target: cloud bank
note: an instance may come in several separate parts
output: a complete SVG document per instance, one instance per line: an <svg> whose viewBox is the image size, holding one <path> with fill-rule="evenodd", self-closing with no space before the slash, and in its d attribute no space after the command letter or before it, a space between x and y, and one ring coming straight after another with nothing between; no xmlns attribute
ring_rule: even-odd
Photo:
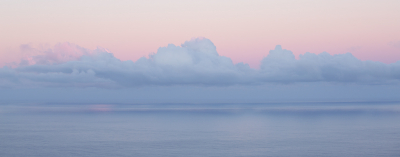
<svg viewBox="0 0 400 157"><path fill-rule="evenodd" d="M209 39L201 38L196 38L177 46L172 44L158 49L157 53L151 54L148 58L143 57L136 61L121 61L104 49L89 50L72 44L60 44L46 51L36 52L32 56L23 58L17 67L6 67L0 68L0 88L22 87L89 87L118 88L144 86L195 85L206 86L226 86L239 84L244 85L256 85L270 83L326 82L341 83L380 84L397 84L400 80L400 61L391 64L369 61L361 61L349 53L336 55L331 55L325 52L318 54L306 53L297 60L291 51L284 49L279 45L261 60L260 69L254 69L243 63L234 64L230 58L218 55L214 44ZM20 46L24 50L33 50L28 46Z"/></svg>

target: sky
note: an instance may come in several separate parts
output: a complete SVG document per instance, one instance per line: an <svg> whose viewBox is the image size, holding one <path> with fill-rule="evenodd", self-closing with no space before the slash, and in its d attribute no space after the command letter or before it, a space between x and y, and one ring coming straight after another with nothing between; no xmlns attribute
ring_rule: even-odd
<svg viewBox="0 0 400 157"><path fill-rule="evenodd" d="M317 53L327 52L331 54L341 54L349 52L361 60L371 60L392 63L400 59L400 10L400 2L396 0L382 0L378 1L368 0L338 0L332 1L294 0L270 1L206 0L202 1L180 0L163 1L159 0L145 1L126 1L88 0L84 1L68 0L34 0L30 1L20 0L3 0L0 9L0 49L1 63L18 60L18 56L13 56L13 52L17 51L19 46L23 44L42 45L53 45L66 42L73 43L92 50L99 46L108 49L118 58L122 60L136 60L151 53L156 52L159 47L163 47L171 43L177 45L195 37L204 37L213 41L220 55L230 57L235 63L244 62L255 68L259 67L261 59L267 55L269 50L273 49L277 45L281 45L292 51L297 56L306 52Z"/></svg>
<svg viewBox="0 0 400 157"><path fill-rule="evenodd" d="M229 99L229 95L216 93L217 97L198 92L215 93L233 92L235 96L245 99L266 100L266 96L284 99L292 98L309 100L332 99L360 100L369 98L397 100L395 95L400 79L400 9L400 1L394 0L314 1L310 0L254 1L225 0L201 1L180 0L164 1L116 1L96 0L78 1L72 0L66 1L34 0L30 1L14 0L3 0L0 6L0 67L0 93L9 95L10 101L19 99L36 100L32 93L42 93L41 100L60 91L71 91L63 94L65 98L72 93L88 93L101 89L104 97L126 92L134 93L143 88L148 94L158 96L161 100L168 99L159 91L170 90L177 94L171 98L189 97L212 100L219 98ZM280 97L272 93L280 89ZM190 96L186 93L195 93L200 97ZM94 101L96 96L89 94ZM31 93L25 91L28 87Z"/></svg>

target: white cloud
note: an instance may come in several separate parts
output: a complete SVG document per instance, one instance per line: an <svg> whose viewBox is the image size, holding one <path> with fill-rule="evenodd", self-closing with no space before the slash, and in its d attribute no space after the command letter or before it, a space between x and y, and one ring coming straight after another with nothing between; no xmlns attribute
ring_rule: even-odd
<svg viewBox="0 0 400 157"><path fill-rule="evenodd" d="M209 39L197 38L186 42L180 46L170 45L158 49L157 53L151 55L147 58L141 58L135 62L131 61L122 61L116 58L110 53L101 48L91 51L72 44L61 44L52 49L40 52L31 57L31 63L14 68L0 68L0 86L5 87L36 86L100 87L111 88L156 85L190 85L223 86L238 84L260 84L272 82L285 83L308 82L349 82L367 84L383 84L396 82L400 81L400 62L390 64L368 61L362 61L349 54L331 55L325 52L320 54L305 53L297 60L291 51L283 49L278 45L275 49L270 51L268 56L262 59L260 69L253 69L244 63L233 64L230 58L218 55L215 45Z"/></svg>
<svg viewBox="0 0 400 157"><path fill-rule="evenodd" d="M291 51L283 49L278 45L275 50L271 50L268 56L263 59L261 65L261 73L263 74L263 78L268 81L289 82L303 82L301 81L310 82L317 81L340 82L378 83L388 83L392 81L398 81L399 77L396 77L400 68L399 63L389 64L385 64L380 62L364 61L359 60L350 53L334 55L331 55L326 52L320 54L306 53L300 56L297 61Z"/></svg>
<svg viewBox="0 0 400 157"><path fill-rule="evenodd" d="M88 55L94 52L92 52L92 51L71 43L60 43L50 48L47 46L41 45L37 47L34 47L28 44L24 44L20 46L20 48L18 52L21 57L21 61L17 63L21 66L31 65L38 64L52 64L63 63L68 61L75 60L79 59L82 55Z"/></svg>

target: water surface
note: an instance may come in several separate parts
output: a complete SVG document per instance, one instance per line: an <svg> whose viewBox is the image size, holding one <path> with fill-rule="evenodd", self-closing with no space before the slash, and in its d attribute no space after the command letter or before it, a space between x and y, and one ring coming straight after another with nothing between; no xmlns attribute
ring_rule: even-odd
<svg viewBox="0 0 400 157"><path fill-rule="evenodd" d="M219 156L353 156L400 156L400 105L396 103L358 102L360 103L280 103L258 104L3 104L0 108L0 156L66 156L91 156L96 157L107 156L139 156L143 157L170 156L192 156L196 157Z"/></svg>

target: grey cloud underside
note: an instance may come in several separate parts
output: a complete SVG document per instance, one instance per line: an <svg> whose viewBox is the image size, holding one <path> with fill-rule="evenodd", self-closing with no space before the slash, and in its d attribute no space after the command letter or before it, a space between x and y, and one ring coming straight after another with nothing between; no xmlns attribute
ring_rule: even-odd
<svg viewBox="0 0 400 157"><path fill-rule="evenodd" d="M223 86L239 84L250 85L250 84L279 83L314 82L332 82L376 84L398 83L400 79L400 62L389 64L378 62L359 60L350 54L331 55L325 52L320 54L307 53L296 59L291 51L283 49L279 46L269 52L268 56L262 59L260 69L253 69L242 63L234 64L230 58L218 55L216 48L210 40L197 38L186 42L180 46L170 45L161 48L155 53L146 58L141 58L135 62L131 61L122 61L114 57L111 53L98 49L95 53L84 55L77 60L48 63L42 61L32 65L11 68L5 67L0 69L0 86L7 87L41 86L94 87L116 88L155 85L190 85Z"/></svg>

